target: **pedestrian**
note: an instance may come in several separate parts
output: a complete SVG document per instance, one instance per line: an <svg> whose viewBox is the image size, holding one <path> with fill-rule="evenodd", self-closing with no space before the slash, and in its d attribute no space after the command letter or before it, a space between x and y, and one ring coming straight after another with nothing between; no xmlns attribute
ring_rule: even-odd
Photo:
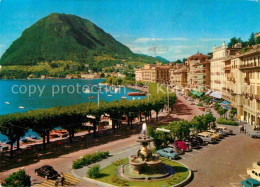
<svg viewBox="0 0 260 187"><path fill-rule="evenodd" d="M61 178L61 184L63 187L65 182L65 178L62 172L60 176Z"/></svg>

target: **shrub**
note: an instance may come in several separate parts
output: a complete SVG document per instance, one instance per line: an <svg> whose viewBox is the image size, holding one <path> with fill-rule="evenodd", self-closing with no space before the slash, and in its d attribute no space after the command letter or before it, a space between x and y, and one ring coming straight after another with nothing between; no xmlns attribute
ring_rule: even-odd
<svg viewBox="0 0 260 187"><path fill-rule="evenodd" d="M87 154L82 157L83 158L77 159L77 160L73 162L72 168L74 169L78 169L91 164L102 160L103 159L107 158L109 156L109 152L108 151L106 152L98 152L91 154Z"/></svg>
<svg viewBox="0 0 260 187"><path fill-rule="evenodd" d="M14 174L9 175L9 177L5 179L5 182L1 184L3 185L1 186L14 187L21 187L26 186L24 187L31 186L31 183L30 176L25 173L25 170L22 169L17 172L12 173Z"/></svg>
<svg viewBox="0 0 260 187"><path fill-rule="evenodd" d="M237 126L238 124L238 123L230 119L218 118L217 121L218 124L222 124L226 125Z"/></svg>
<svg viewBox="0 0 260 187"><path fill-rule="evenodd" d="M98 165L96 165L92 167L88 170L87 175L88 173L88 177L93 178L98 178L100 175L100 166Z"/></svg>
<svg viewBox="0 0 260 187"><path fill-rule="evenodd" d="M202 103L198 103L197 106L203 107L203 104Z"/></svg>
<svg viewBox="0 0 260 187"><path fill-rule="evenodd" d="M118 159L120 160L115 160L117 161L111 163L114 164L112 165L119 166L125 163L124 159Z"/></svg>
<svg viewBox="0 0 260 187"><path fill-rule="evenodd" d="M113 176L115 177L112 177L111 182L114 183L118 184L120 186L129 186L128 182L124 180L117 177L118 176Z"/></svg>

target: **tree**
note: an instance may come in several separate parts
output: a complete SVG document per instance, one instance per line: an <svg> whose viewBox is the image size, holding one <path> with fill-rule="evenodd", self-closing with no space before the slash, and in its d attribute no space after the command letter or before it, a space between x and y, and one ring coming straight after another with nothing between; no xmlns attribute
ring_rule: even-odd
<svg viewBox="0 0 260 187"><path fill-rule="evenodd" d="M17 172L12 173L14 174L9 175L2 184L2 186L5 186L10 187L8 186L15 187L24 187L31 186L31 181L30 176L26 174L25 170L21 169Z"/></svg>
<svg viewBox="0 0 260 187"><path fill-rule="evenodd" d="M255 45L255 34L252 32L249 39L248 40L248 45L250 46Z"/></svg>
<svg viewBox="0 0 260 187"><path fill-rule="evenodd" d="M255 42L256 44L260 44L260 37L257 37Z"/></svg>
<svg viewBox="0 0 260 187"><path fill-rule="evenodd" d="M242 42L241 38L239 38L233 37L232 39L231 37L229 44L228 42L228 47L231 48L233 48L231 47L238 43L242 43Z"/></svg>

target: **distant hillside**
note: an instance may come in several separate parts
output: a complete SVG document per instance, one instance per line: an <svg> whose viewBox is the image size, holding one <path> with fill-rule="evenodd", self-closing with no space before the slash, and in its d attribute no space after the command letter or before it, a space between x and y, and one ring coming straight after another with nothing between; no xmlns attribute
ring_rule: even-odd
<svg viewBox="0 0 260 187"><path fill-rule="evenodd" d="M169 63L170 61L165 58L164 58L160 56L158 56L154 57L163 62L165 62Z"/></svg>
<svg viewBox="0 0 260 187"><path fill-rule="evenodd" d="M145 57L133 53L129 48L117 41L110 35L94 24L90 21L73 15L53 13L41 19L23 32L20 38L14 41L2 56L0 60L0 65L36 65L40 62L65 61L70 61L85 64L89 64L94 62L119 60L123 62L127 61L139 61L143 63L153 63L159 58Z"/></svg>

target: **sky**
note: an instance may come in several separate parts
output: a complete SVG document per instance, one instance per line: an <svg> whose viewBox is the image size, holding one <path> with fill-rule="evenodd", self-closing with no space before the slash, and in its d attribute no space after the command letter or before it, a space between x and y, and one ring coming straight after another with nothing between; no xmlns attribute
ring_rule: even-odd
<svg viewBox="0 0 260 187"><path fill-rule="evenodd" d="M213 46L220 46L224 40L227 44L230 38L235 36L247 40L252 32L256 33L260 31L260 2L257 0L0 0L0 57L14 40L18 38L24 30L40 19L54 12L72 14L85 18L91 21L108 33L112 35L115 39L127 46L134 52L155 56L160 56L172 61L188 57L198 52L205 53L212 52Z"/></svg>

